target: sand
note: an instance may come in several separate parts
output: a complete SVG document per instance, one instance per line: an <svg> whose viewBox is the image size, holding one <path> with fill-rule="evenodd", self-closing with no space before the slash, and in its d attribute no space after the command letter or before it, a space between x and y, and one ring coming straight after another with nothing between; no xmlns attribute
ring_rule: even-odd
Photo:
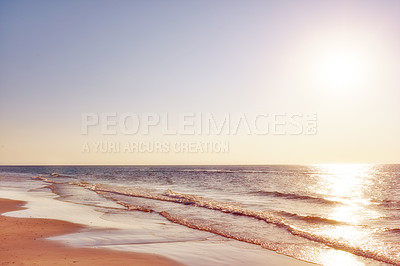
<svg viewBox="0 0 400 266"><path fill-rule="evenodd" d="M84 226L64 221L49 219L8 217L0 215L0 264L3 265L101 265L183 265L166 258L158 255L115 251L107 249L91 248L78 248L66 246L55 241L44 239L48 237L77 232L84 229ZM0 214L11 211L25 209L23 206L26 202L6 199L0 199Z"/></svg>

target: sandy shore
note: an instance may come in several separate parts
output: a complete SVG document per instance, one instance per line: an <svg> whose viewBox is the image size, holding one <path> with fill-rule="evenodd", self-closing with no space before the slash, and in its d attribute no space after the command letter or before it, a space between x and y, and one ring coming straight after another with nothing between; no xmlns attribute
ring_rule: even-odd
<svg viewBox="0 0 400 266"><path fill-rule="evenodd" d="M80 225L58 220L30 218L20 218L8 217L0 215L0 259L1 265L6 265L10 264L19 265L183 265L169 259L157 255L116 251L105 249L79 248L69 247L55 241L47 240L45 238L53 236L77 232L86 227ZM27 202L4 199L0 199L0 214L11 211L24 209L23 205Z"/></svg>

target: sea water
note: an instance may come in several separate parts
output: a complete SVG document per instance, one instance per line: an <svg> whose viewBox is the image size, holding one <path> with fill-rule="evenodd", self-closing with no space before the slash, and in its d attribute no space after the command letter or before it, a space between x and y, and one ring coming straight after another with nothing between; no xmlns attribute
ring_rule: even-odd
<svg viewBox="0 0 400 266"><path fill-rule="evenodd" d="M28 166L0 167L2 185L19 187L18 179L29 179L25 186L38 182L44 182L48 190L58 195L58 199L94 207L103 211L105 219L116 220L150 214L158 224L174 224L161 231L173 241L180 234L180 238L195 239L232 239L253 245L301 260L326 265L371 265L400 264L400 165L349 165L282 165L260 166L42 166ZM148 237L134 239L122 233L117 237L111 232L109 241L105 241L104 245L138 243L150 241Z"/></svg>

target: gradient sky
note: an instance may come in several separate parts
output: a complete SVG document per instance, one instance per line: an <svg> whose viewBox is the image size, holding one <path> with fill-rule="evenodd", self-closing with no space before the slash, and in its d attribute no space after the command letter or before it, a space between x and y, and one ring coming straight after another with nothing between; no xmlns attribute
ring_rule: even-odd
<svg viewBox="0 0 400 266"><path fill-rule="evenodd" d="M176 1L8 1L0 0L0 164L192 164L345 163L400 163L400 1ZM82 144L88 140L117 140L121 137L81 136L81 112L168 112L178 114L184 112L243 113L318 113L318 134L311 136L245 136L194 137L183 139L191 141L213 140L230 142L230 152L225 154L82 154ZM151 136L135 136L131 141L174 141L182 138L155 135ZM349 71L355 75L347 77Z"/></svg>

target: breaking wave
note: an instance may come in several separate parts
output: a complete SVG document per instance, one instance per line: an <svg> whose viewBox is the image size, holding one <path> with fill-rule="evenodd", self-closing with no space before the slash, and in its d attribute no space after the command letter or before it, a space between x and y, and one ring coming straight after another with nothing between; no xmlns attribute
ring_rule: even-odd
<svg viewBox="0 0 400 266"><path fill-rule="evenodd" d="M267 196L281 198L297 200L302 200L323 204L338 204L339 202L323 198L309 196L305 195L301 195L293 193L284 193L276 191L263 191L259 190L261 191L254 191L249 193L263 196Z"/></svg>
<svg viewBox="0 0 400 266"><path fill-rule="evenodd" d="M127 196L140 197L157 200L172 202L200 207L231 214L243 216L260 220L277 226L286 230L293 235L302 237L312 241L318 242L334 248L346 251L357 255L387 263L394 264L399 264L400 260L386 256L374 250L365 249L361 247L357 247L345 241L340 240L306 231L295 226L281 216L276 215L273 211L256 211L247 209L228 203L205 199L201 197L179 193L168 190L163 194L154 194L149 191L141 189L135 190L127 188L117 187L101 184L94 184L81 183L79 185L96 192L105 192L118 194ZM277 251L277 247L274 243L263 242L262 240L251 238L241 235L235 235L234 233L220 229L214 228L192 220L174 215L165 211L157 212L169 221L186 226L190 228L206 231L226 237L249 243L256 244L268 249ZM340 222L319 217L301 216L294 214L291 216L311 222L340 223ZM119 201L119 203L131 210L136 210L150 212L154 212L154 210L140 206L132 205Z"/></svg>
<svg viewBox="0 0 400 266"><path fill-rule="evenodd" d="M158 193L148 189L138 187L132 188L103 184L93 184L86 182L68 182L67 184L80 186L84 188L95 192L102 196L113 200L122 206L129 210L148 212L155 212L172 222L178 224L194 229L205 231L240 241L258 245L264 248L284 253L279 249L279 245L241 234L237 234L226 229L214 227L184 216L171 213L164 210L160 211L156 211L150 207L130 204L112 197L109 194L128 196L175 203L203 208L229 214L243 216L250 218L259 220L279 227L293 235L324 244L333 248L349 252L353 254L391 264L400 264L400 259L384 253L361 246L355 246L349 242L328 236L308 231L294 225L289 219L296 219L311 223L324 223L330 225L345 225L345 223L338 221L321 217L311 216L306 216L285 212L266 211L250 210L230 202L223 202L194 195L175 192L171 190L167 190L163 193ZM310 201L324 203L334 204L336 203L325 199L289 193L258 191L255 193L278 197ZM51 183L56 184L58 183L44 176L39 176L34 178Z"/></svg>

